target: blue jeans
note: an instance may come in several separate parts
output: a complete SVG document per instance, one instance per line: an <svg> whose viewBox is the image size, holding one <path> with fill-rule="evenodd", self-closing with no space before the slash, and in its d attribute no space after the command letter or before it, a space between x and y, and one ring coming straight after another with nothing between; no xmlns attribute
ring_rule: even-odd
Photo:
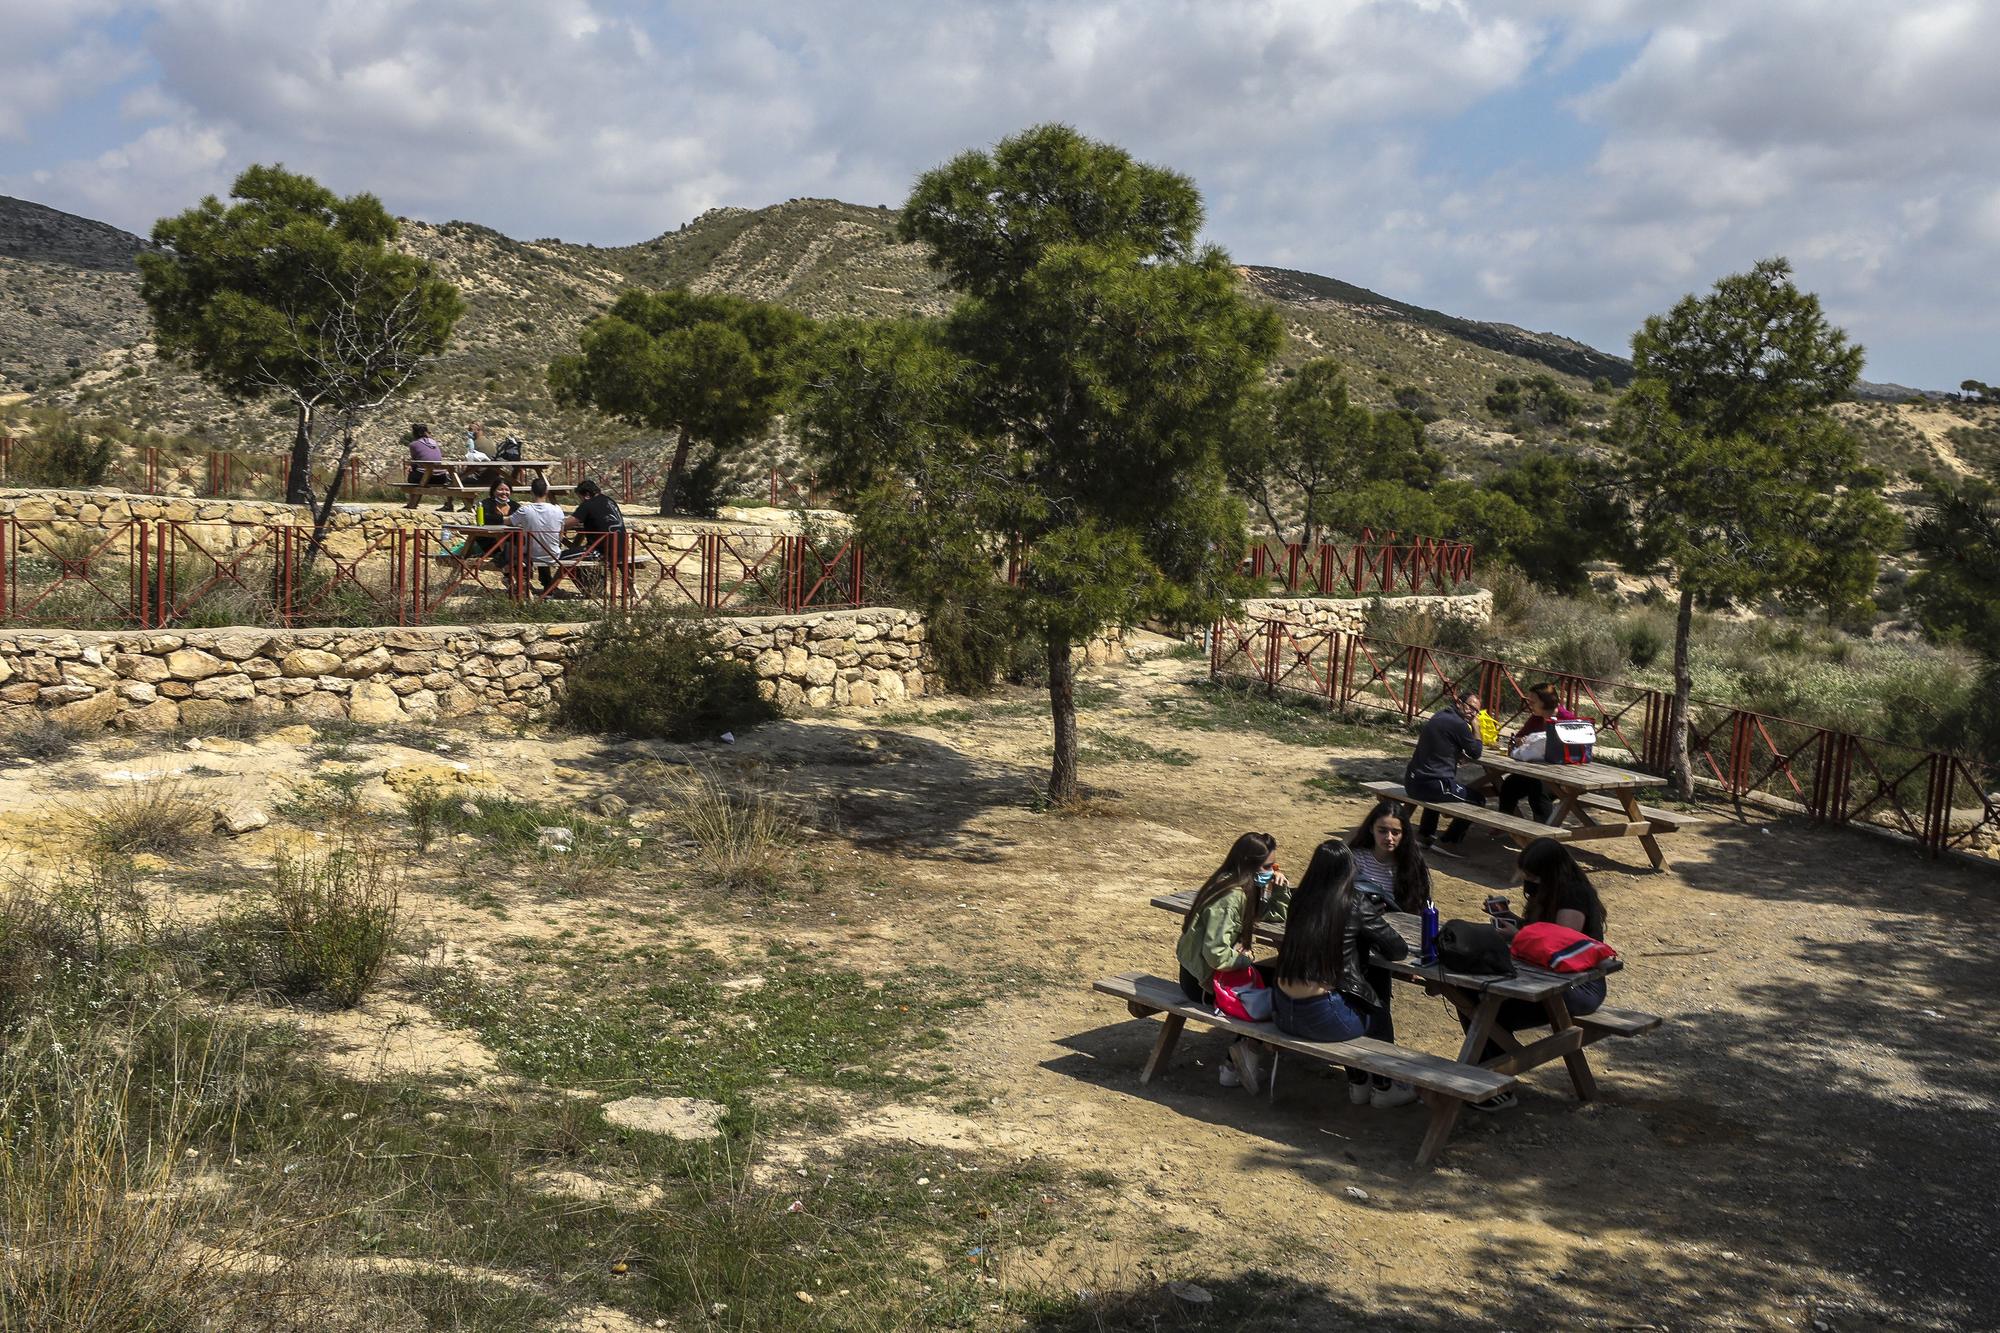
<svg viewBox="0 0 2000 1333"><path fill-rule="evenodd" d="M1424 778L1411 779L1406 776L1405 789L1412 798L1428 803L1456 800L1484 807L1486 798L1455 781L1447 783L1436 779ZM1419 825L1420 838L1427 844L1435 835L1440 819L1440 812L1433 808L1425 811ZM1455 819L1447 826L1442 841L1448 844L1456 844L1464 838L1469 827L1467 821Z"/></svg>
<svg viewBox="0 0 2000 1333"><path fill-rule="evenodd" d="M1365 1035L1385 1041L1393 1041L1393 1026L1386 1006L1378 1008L1365 1005L1343 994L1336 993L1295 1001L1280 988L1273 987L1275 1024L1282 1033L1309 1041L1332 1042L1344 1041ZM1366 1071L1348 1069L1349 1082L1359 1083L1367 1080ZM1387 1079L1378 1079L1378 1083L1387 1084Z"/></svg>

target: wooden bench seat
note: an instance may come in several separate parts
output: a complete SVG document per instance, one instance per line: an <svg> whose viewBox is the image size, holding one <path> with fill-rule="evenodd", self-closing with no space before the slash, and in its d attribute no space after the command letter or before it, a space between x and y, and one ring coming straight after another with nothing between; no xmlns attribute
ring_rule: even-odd
<svg viewBox="0 0 2000 1333"><path fill-rule="evenodd" d="M1574 1025L1583 1030L1585 1045L1611 1037L1626 1038L1635 1037L1659 1028L1663 1022L1662 1017L1642 1012L1601 1008L1591 1014L1573 1016Z"/></svg>
<svg viewBox="0 0 2000 1333"><path fill-rule="evenodd" d="M1092 989L1125 1001L1135 1018L1166 1014L1163 1030L1140 1075L1140 1083L1148 1083L1165 1067L1187 1022L1191 1020L1245 1036L1281 1050L1404 1082L1419 1090L1432 1110L1432 1122L1417 1155L1418 1165L1429 1165L1440 1151L1456 1119L1458 1104L1484 1100L1514 1088L1517 1081L1513 1075L1364 1037L1342 1042L1314 1042L1285 1035L1272 1023L1254 1023L1233 1018L1206 1005L1190 1002L1177 981L1134 972L1097 980Z"/></svg>
<svg viewBox="0 0 2000 1333"><path fill-rule="evenodd" d="M1460 801L1428 803L1409 796L1402 785L1389 782L1365 782L1360 787L1381 799L1399 802L1419 809L1436 810L1449 819L1462 819L1469 823L1501 833L1523 848L1535 839L1545 837L1565 842L1577 837L1614 836L1607 830L1616 829L1620 835L1628 831L1625 824L1601 824L1582 829L1549 826L1530 819L1504 814L1489 806L1483 807Z"/></svg>
<svg viewBox="0 0 2000 1333"><path fill-rule="evenodd" d="M1655 833L1675 833L1685 827L1708 822L1705 818L1688 812L1661 809L1643 805L1638 806L1639 811ZM1599 794L1586 794L1577 798L1577 804L1598 811L1621 817L1627 813L1621 803L1613 797Z"/></svg>

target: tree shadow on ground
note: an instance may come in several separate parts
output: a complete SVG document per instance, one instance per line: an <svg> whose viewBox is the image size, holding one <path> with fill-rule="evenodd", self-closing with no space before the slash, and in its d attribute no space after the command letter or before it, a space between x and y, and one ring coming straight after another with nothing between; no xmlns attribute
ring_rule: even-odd
<svg viewBox="0 0 2000 1333"><path fill-rule="evenodd" d="M1354 1311L1300 1287L1301 1319L1339 1327L1757 1327L1788 1312L1813 1328L1987 1328L2000 1326L2000 1276L1990 1258L2000 1246L2000 1161L1991 1131L2000 1097L2000 1033L1987 998L2000 967L2000 883L1979 868L1923 861L1909 848L1851 833L1733 826L1702 835L1706 853L1679 862L1680 877L1709 892L1871 908L1873 918L1802 911L1794 930L1732 937L1726 909L1713 930L1758 963L1753 984L1651 996L1643 968L1610 1003L1656 1009L1668 1020L1656 1034L1590 1047L1603 1096L1588 1106L1574 1102L1559 1063L1530 1073L1520 1109L1498 1117L1464 1116L1435 1173L1412 1166L1423 1115L1348 1108L1334 1080L1301 1078L1289 1066L1275 1106L1214 1085L1220 1040L1191 1029L1167 1074L1144 1088L1136 1078L1157 1033L1157 1020L1120 1021L1074 1035L1047 1068L1115 1093L1243 1132L1245 1162L1290 1172L1325 1191L1328 1233L1363 1226L1370 1207L1423 1210L1479 1236L1459 1260L1492 1279L1472 1289L1437 1290L1418 1271L1392 1272L1374 1285L1374 1311ZM1052 1315L1045 1329L1175 1327L1174 1321L1077 1308ZM1288 1285L1246 1274L1204 1274L1197 1259L1187 1275L1219 1291L1243 1282L1258 1301ZM1215 1306L1165 1305L1189 1327L1228 1327ZM1826 839L1841 839L1838 878L1828 883ZM1802 836L1817 842L1816 872L1793 843ZM1371 1203L1345 1197L1349 1184L1367 1190Z"/></svg>
<svg viewBox="0 0 2000 1333"><path fill-rule="evenodd" d="M1037 791L1038 770L966 753L948 744L895 730L865 730L799 721L782 721L763 725L728 747L675 747L627 742L610 757L640 757L724 769L750 761L776 774L784 790L831 813L833 829L858 845L920 859L974 865L994 863L1016 840L973 826L995 809L1027 809Z"/></svg>

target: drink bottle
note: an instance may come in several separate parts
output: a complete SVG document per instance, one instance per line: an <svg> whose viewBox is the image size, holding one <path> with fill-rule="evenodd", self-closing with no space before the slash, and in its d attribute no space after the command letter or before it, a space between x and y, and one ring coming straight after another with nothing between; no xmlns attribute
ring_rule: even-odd
<svg viewBox="0 0 2000 1333"><path fill-rule="evenodd" d="M1434 965L1438 960L1437 941L1440 927L1439 914L1434 903L1427 902L1422 910L1421 921L1421 939L1419 955L1419 964L1425 966Z"/></svg>

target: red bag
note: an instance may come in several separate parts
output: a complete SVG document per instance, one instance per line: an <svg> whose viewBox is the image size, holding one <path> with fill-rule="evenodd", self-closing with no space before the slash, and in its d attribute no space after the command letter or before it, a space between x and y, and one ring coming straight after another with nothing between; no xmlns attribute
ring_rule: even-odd
<svg viewBox="0 0 2000 1333"><path fill-rule="evenodd" d="M1578 931L1551 922L1535 922L1522 925L1511 943L1511 953L1518 961L1559 973L1585 972L1616 959L1618 955L1611 947Z"/></svg>
<svg viewBox="0 0 2000 1333"><path fill-rule="evenodd" d="M1226 1015L1248 1022L1268 1022L1273 1017L1274 1001L1260 974L1254 967L1216 971L1211 979L1215 1008Z"/></svg>

